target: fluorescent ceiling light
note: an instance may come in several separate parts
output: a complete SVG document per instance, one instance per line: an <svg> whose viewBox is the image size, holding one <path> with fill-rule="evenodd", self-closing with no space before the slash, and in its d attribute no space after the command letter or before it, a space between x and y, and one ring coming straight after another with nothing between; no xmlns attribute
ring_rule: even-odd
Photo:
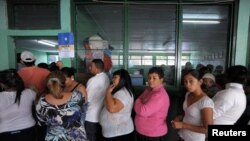
<svg viewBox="0 0 250 141"><path fill-rule="evenodd" d="M147 54L156 53L175 53L175 51L169 50L157 50L159 51L155 50L149 50L151 51L147 50L129 50L129 53L143 53Z"/></svg>
<svg viewBox="0 0 250 141"><path fill-rule="evenodd" d="M183 14L183 23L187 23L202 24L218 24L220 23L220 19L221 19L219 15L217 14Z"/></svg>
<svg viewBox="0 0 250 141"><path fill-rule="evenodd" d="M201 24L218 24L221 22L217 20L185 20L184 18L183 23L188 23Z"/></svg>
<svg viewBox="0 0 250 141"><path fill-rule="evenodd" d="M209 20L217 20L221 19L219 15L217 14L183 14L183 19L193 19L202 20L200 19Z"/></svg>
<svg viewBox="0 0 250 141"><path fill-rule="evenodd" d="M58 44L57 43L47 40L38 40L37 42L41 44L42 44L54 47Z"/></svg>

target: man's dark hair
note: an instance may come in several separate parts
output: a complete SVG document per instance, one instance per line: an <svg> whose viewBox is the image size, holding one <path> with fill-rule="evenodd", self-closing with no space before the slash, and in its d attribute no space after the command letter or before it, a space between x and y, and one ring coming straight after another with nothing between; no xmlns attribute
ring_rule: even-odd
<svg viewBox="0 0 250 141"><path fill-rule="evenodd" d="M225 79L226 77L227 82L232 83L237 83L244 84L246 82L247 78L247 73L248 75L247 68L241 65L235 65L237 66L232 66L227 69L225 75Z"/></svg>
<svg viewBox="0 0 250 141"><path fill-rule="evenodd" d="M104 62L100 59L95 59L91 61L96 65L97 68L103 71L104 69Z"/></svg>

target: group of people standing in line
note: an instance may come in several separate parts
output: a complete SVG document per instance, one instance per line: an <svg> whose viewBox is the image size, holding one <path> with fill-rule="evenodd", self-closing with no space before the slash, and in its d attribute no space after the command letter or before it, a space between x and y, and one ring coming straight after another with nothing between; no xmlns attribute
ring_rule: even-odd
<svg viewBox="0 0 250 141"><path fill-rule="evenodd" d="M31 141L39 140L54 141L161 141L166 141L168 132L167 119L169 109L171 101L167 92L164 86L164 72L161 67L152 67L148 73L148 85L142 93L136 99L134 90L128 70L120 69L113 72L111 82L104 70L104 62L100 59L93 59L90 66L90 72L94 75L88 81L85 86L75 80L74 75L75 71L73 68L63 67L59 70L51 72L45 69L35 66L35 58L32 53L25 51L21 54L21 58L26 67L18 71L11 69L0 71L0 82L1 86L0 99L0 140ZM183 105L183 109L184 113L172 120L171 124L173 128L177 129L181 140L190 141L205 141L206 136L208 129L208 125L215 124L233 124L237 121L244 111L246 107L246 97L243 88L247 75L247 69L243 66L238 66L229 67L225 74L228 83L226 84L225 89L220 91L214 97L209 97L202 87L204 78L199 71L193 69L185 72L183 79L184 85L187 91ZM45 131L45 139L42 131ZM34 108L32 113L32 105ZM135 116L132 116L134 111Z"/></svg>
<svg viewBox="0 0 250 141"><path fill-rule="evenodd" d="M212 97L206 94L202 88L203 83L203 79L202 73L196 70L191 70L187 71L184 75L184 85L187 91L183 105L183 109L184 113L176 117L172 122L172 127L176 129L180 129L178 133L180 137L180 140L191 141L204 141L208 132L208 126L213 124L218 125L234 125L241 116L246 108L246 96L243 87L247 79L247 71L246 67L239 65L229 67L226 71L225 76L226 82L225 89L219 91Z"/></svg>

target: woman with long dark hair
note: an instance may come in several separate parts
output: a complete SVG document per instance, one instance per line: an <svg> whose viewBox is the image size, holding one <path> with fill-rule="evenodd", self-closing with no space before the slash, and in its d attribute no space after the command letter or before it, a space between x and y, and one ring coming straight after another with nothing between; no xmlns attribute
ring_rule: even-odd
<svg viewBox="0 0 250 141"><path fill-rule="evenodd" d="M214 124L213 123L213 114L214 104L211 98L209 98L207 94L202 90L201 86L203 82L202 78L202 74L198 71L193 69L192 70L188 70L184 75L184 85L187 91L184 102L183 103L183 109L184 113L180 115L179 115L172 120L172 127L179 130L178 133L180 138L178 139L181 141L185 140L186 141L205 141L206 137L206 135L208 132L208 125Z"/></svg>
<svg viewBox="0 0 250 141"><path fill-rule="evenodd" d="M0 140L3 141L11 140L16 141L34 141L35 139L35 120L32 115L32 106L34 102L36 97L36 93L33 90L29 89L25 89L24 83L22 79L18 74L15 69L10 69L6 70L0 71L0 87L1 85L0 100Z"/></svg>
<svg viewBox="0 0 250 141"><path fill-rule="evenodd" d="M131 116L133 105L134 100L133 91L134 91L129 73L125 70L121 69L116 71L113 74L112 82L111 84L107 89L104 101L104 106L100 114L100 123L102 127L102 133L106 141L133 141L134 136L133 135L134 128L133 121Z"/></svg>

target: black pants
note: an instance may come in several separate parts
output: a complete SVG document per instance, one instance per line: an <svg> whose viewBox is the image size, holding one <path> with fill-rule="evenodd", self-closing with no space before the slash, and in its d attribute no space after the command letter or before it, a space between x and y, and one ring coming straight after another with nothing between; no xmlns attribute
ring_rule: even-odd
<svg viewBox="0 0 250 141"><path fill-rule="evenodd" d="M166 141L167 140L166 135L161 136L157 137L153 137L145 136L137 132L136 133L136 141Z"/></svg>
<svg viewBox="0 0 250 141"><path fill-rule="evenodd" d="M43 125L43 126L36 125L36 141L44 141L45 139L45 138L47 131L47 126Z"/></svg>
<svg viewBox="0 0 250 141"><path fill-rule="evenodd" d="M135 141L135 139L134 132L124 135L113 137L109 138L105 138L104 136L104 141Z"/></svg>
<svg viewBox="0 0 250 141"><path fill-rule="evenodd" d="M35 127L30 127L30 128L19 130L8 132L0 133L0 141L35 141L36 137L35 134L36 136L35 132L35 130L36 132Z"/></svg>
<svg viewBox="0 0 250 141"><path fill-rule="evenodd" d="M186 141L180 137L179 137L178 141Z"/></svg>
<svg viewBox="0 0 250 141"><path fill-rule="evenodd" d="M85 121L85 128L87 136L87 137L89 140L90 141L103 141L103 138L100 124L98 123L96 123Z"/></svg>

